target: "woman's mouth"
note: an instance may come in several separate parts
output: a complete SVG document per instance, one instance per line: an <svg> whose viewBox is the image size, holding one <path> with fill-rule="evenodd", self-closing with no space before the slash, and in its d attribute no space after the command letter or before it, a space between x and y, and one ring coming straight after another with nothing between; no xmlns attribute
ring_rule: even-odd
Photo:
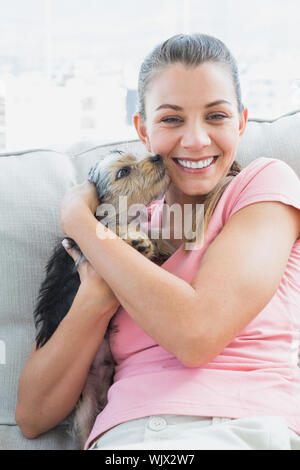
<svg viewBox="0 0 300 470"><path fill-rule="evenodd" d="M182 159L174 158L174 163L184 171L190 173L200 173L205 171L209 168L214 165L218 157L219 156L212 156L214 157L209 157L206 159L202 159L197 161L193 160Z"/></svg>

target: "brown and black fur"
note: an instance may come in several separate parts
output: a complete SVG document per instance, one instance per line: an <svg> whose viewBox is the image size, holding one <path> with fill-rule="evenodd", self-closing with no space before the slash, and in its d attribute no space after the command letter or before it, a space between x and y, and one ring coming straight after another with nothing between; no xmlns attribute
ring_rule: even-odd
<svg viewBox="0 0 300 470"><path fill-rule="evenodd" d="M158 155L149 155L141 159L132 154L116 151L102 159L89 170L88 180L96 185L100 208L102 204L112 204L116 210L116 233L132 246L148 258L160 264L166 260L174 250L166 241L159 239L151 240L147 234L130 229L130 225L125 227L120 225L121 218L118 209L119 196L127 196L128 207L132 204L137 203L147 205L165 191L169 183L169 178L162 158ZM36 342L37 348L41 348L47 342L70 309L80 285L80 281L77 269L79 264L85 259L80 249L72 239L68 238L72 246L77 250L80 256L75 264L59 240L46 266L46 276L41 285L34 314L35 325L37 329ZM82 448L87 439L97 415L104 407L107 401L107 392L113 380L114 368L114 362L110 351L108 339L109 326L90 369L87 381L79 399L74 413L70 417L71 423L70 427L72 435L78 439ZM100 222L102 217L96 216Z"/></svg>

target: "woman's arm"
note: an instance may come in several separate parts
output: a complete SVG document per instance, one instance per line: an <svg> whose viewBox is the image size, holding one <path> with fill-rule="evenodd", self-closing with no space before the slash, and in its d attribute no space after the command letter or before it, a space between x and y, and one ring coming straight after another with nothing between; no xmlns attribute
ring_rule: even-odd
<svg viewBox="0 0 300 470"><path fill-rule="evenodd" d="M47 343L38 350L35 345L20 377L18 391L18 401L15 415L16 421L26 438L34 438L52 428L64 419L73 409L85 384L90 366L102 341L110 319L119 305L106 283L98 278L97 283L94 275L94 280L90 282L82 282L80 286L71 308Z"/></svg>
<svg viewBox="0 0 300 470"><path fill-rule="evenodd" d="M224 228L207 250L204 256L198 273L190 284L167 272L145 258L122 240L114 236L97 221L79 196L76 219L68 218L66 206L62 212L62 217L65 222L64 230L76 241L98 274L104 278L128 313L139 326L160 345L173 354L184 364L192 367L206 362L216 356L264 307L274 294L279 284L287 262L292 245L299 235L299 211L289 206L275 202L263 202L248 206L233 215Z"/></svg>

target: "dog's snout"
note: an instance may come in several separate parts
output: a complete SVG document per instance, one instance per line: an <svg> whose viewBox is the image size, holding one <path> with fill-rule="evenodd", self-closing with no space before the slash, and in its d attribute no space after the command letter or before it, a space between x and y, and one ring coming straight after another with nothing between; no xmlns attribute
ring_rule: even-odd
<svg viewBox="0 0 300 470"><path fill-rule="evenodd" d="M163 159L162 159L161 155L157 154L151 157L151 161L154 163L162 163Z"/></svg>

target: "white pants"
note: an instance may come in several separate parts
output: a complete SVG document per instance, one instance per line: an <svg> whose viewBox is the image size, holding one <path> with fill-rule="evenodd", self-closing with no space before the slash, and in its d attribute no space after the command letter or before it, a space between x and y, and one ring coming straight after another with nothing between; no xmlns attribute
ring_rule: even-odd
<svg viewBox="0 0 300 470"><path fill-rule="evenodd" d="M285 418L274 416L264 416L236 419L226 418L173 415L166 414L146 417L123 423L109 430L93 443L89 450L105 450L112 449L116 450L127 449L136 450L140 449L195 450L300 450L300 436L288 428Z"/></svg>

